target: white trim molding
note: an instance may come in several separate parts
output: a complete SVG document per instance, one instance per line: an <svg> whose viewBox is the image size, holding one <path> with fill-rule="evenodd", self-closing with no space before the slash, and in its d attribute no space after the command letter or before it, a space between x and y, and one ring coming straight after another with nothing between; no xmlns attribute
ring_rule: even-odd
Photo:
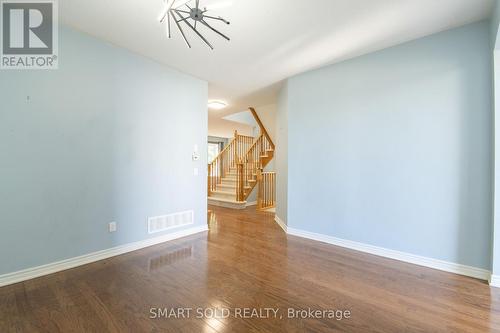
<svg viewBox="0 0 500 333"><path fill-rule="evenodd" d="M287 228L288 230L286 223L276 215L275 214L275 218L274 219L277 224L282 228L285 233L288 233Z"/></svg>
<svg viewBox="0 0 500 333"><path fill-rule="evenodd" d="M257 201L252 201L254 202L248 202L246 203L246 207L255 206L257 205Z"/></svg>
<svg viewBox="0 0 500 333"><path fill-rule="evenodd" d="M500 275L493 275L493 273L490 277L489 282L490 286L500 288Z"/></svg>
<svg viewBox="0 0 500 333"><path fill-rule="evenodd" d="M375 255L431 268L484 280L490 279L491 274L488 270L440 260L416 255L366 244L348 240L337 238L327 235L310 232L293 228L288 228L288 234L300 237L322 242L342 247ZM492 280L497 284L498 280Z"/></svg>
<svg viewBox="0 0 500 333"><path fill-rule="evenodd" d="M2 275L0 275L0 287L9 285L51 274L73 268L109 258L127 253L169 241L181 238L198 233L208 231L208 225L203 225L179 231L161 236L140 241L119 246L72 258L40 266Z"/></svg>

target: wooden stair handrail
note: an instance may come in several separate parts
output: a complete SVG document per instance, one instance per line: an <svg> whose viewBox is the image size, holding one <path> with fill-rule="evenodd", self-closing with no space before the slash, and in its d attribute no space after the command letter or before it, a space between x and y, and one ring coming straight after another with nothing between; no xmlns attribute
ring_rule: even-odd
<svg viewBox="0 0 500 333"><path fill-rule="evenodd" d="M220 158L230 147L236 139L236 135L235 137L231 139L224 149L215 157L212 162L210 162L208 163L209 165L213 163L213 162L214 161Z"/></svg>
<svg viewBox="0 0 500 333"><path fill-rule="evenodd" d="M270 191L268 178L271 180L274 174L264 173L266 182L261 177L263 169L270 161L274 157L275 145L254 108L250 107L249 109L260 128L260 134L258 138L241 135L235 131L234 137L228 144L208 166L208 186L207 190L209 197L213 192L217 192L222 183L224 177L232 169L236 169L236 201L241 202L246 201L252 191L259 182L264 191L261 193L264 201L261 200L261 208L270 205L272 201L268 199L274 191ZM264 188L264 184L269 187Z"/></svg>
<svg viewBox="0 0 500 333"><path fill-rule="evenodd" d="M259 117L256 111L253 107L249 107L249 109L260 128L262 134L264 134L269 142L273 150L275 149L275 147L274 143L268 133L262 122Z"/></svg>
<svg viewBox="0 0 500 333"><path fill-rule="evenodd" d="M208 165L208 171L207 192L209 197L213 191L215 191L220 183L222 178L230 165L228 162L224 162L224 156L225 156L233 150L237 143L238 135L235 130L235 136L217 156Z"/></svg>
<svg viewBox="0 0 500 333"><path fill-rule="evenodd" d="M254 138L251 136L240 135L236 130L234 133L234 137L227 145L217 156L215 159L208 164L208 189L207 191L209 196L214 192L218 190L219 187L222 183L222 179L232 168L236 168L238 163L241 163L242 158L247 151L249 146L253 145Z"/></svg>
<svg viewBox="0 0 500 333"><path fill-rule="evenodd" d="M225 147L213 160L213 161L208 163L208 164L212 164L212 162L220 158L231 146L238 137L255 139L253 138L254 137L237 134L236 130L235 133L235 135L228 143Z"/></svg>
<svg viewBox="0 0 500 333"><path fill-rule="evenodd" d="M249 107L250 112L259 126L261 134L242 156L238 165L238 180L239 185L237 189L237 195L238 201L242 201L246 200L258 182L255 178L253 182L249 181L264 168L269 162L269 160L262 161L263 156L267 156L268 152L275 150L275 145L266 129L256 111L253 107Z"/></svg>
<svg viewBox="0 0 500 333"><path fill-rule="evenodd" d="M241 168L237 171L243 173L243 178L239 175L238 181L243 183L238 188L237 197L242 201L247 199L257 184L257 179L253 179L258 173L261 170L270 162L269 155L269 150L273 151L270 143L264 133L262 133L247 151L241 161Z"/></svg>
<svg viewBox="0 0 500 333"><path fill-rule="evenodd" d="M260 140L260 138L264 135L262 134L261 134L250 147L246 152L244 156L245 159L258 144L259 144Z"/></svg>

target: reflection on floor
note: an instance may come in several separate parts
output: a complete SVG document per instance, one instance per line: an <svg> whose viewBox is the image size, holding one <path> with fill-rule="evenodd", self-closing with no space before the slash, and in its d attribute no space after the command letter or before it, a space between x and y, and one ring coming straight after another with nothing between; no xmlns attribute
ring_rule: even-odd
<svg viewBox="0 0 500 333"><path fill-rule="evenodd" d="M482 281L386 259L286 235L273 221L273 213L257 213L254 207L239 211L210 206L209 223L210 231L60 273L0 289L0 332L333 332L484 332L500 330L500 291L490 288Z"/></svg>

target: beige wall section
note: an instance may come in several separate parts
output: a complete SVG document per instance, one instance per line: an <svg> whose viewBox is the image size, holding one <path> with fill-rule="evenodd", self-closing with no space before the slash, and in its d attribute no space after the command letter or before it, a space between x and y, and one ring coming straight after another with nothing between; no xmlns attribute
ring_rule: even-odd
<svg viewBox="0 0 500 333"><path fill-rule="evenodd" d="M255 134L252 131L252 126L241 123L223 119L219 116L209 115L209 124L208 135L217 137L232 138L234 135L234 130L237 130L239 134L251 136ZM276 126L277 104L271 104L255 108L258 115L265 127L274 142L276 141Z"/></svg>
<svg viewBox="0 0 500 333"><path fill-rule="evenodd" d="M277 104L270 104L260 107L256 107L255 109L258 115L270 136L274 143L276 144L277 122L276 118L277 116ZM248 203L257 201L257 186L255 188L247 200ZM266 166L264 171L276 171L275 164L275 158Z"/></svg>
<svg viewBox="0 0 500 333"><path fill-rule="evenodd" d="M213 136L227 138L234 138L234 131L237 130L239 134L250 136L252 136L252 127L247 125L235 122L222 119L216 116L209 116L208 125L208 135Z"/></svg>
<svg viewBox="0 0 500 333"><path fill-rule="evenodd" d="M276 130L277 123L276 119L277 115L277 104L271 104L255 108L258 115L270 136L274 143L276 144L276 138L277 128ZM275 171L275 158L266 166L265 171Z"/></svg>
<svg viewBox="0 0 500 333"><path fill-rule="evenodd" d="M265 127L274 143L276 143L276 124L277 108L277 104L271 104L255 108L258 115Z"/></svg>

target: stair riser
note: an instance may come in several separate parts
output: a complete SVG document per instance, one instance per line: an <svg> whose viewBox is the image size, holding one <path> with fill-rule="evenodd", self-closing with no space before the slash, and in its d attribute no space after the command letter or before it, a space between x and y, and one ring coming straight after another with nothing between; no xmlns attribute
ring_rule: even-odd
<svg viewBox="0 0 500 333"><path fill-rule="evenodd" d="M215 192L210 195L210 198L217 198L231 200L236 200L236 193L227 194L225 193L217 193Z"/></svg>
<svg viewBox="0 0 500 333"><path fill-rule="evenodd" d="M216 187L219 189L225 192L232 192L236 193L236 184L220 184Z"/></svg>
<svg viewBox="0 0 500 333"><path fill-rule="evenodd" d="M243 203L237 202L223 202L213 198L208 198L208 204L211 205L228 208L233 209L245 209L246 207L246 202L241 202Z"/></svg>

